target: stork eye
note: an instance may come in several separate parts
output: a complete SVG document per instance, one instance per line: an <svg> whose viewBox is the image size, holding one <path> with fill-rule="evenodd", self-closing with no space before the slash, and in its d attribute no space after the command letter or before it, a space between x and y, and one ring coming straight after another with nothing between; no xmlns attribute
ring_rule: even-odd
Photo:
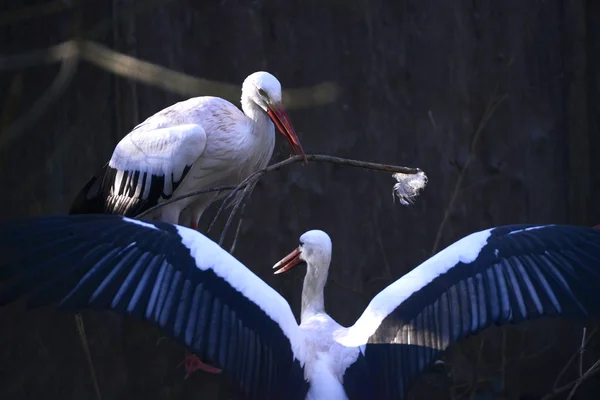
<svg viewBox="0 0 600 400"><path fill-rule="evenodd" d="M268 98L268 96L266 92L267 91L263 91L265 90L259 88L258 91L259 95L264 98Z"/></svg>
<svg viewBox="0 0 600 400"><path fill-rule="evenodd" d="M302 247L304 244L304 242L300 241L299 243L299 247Z"/></svg>

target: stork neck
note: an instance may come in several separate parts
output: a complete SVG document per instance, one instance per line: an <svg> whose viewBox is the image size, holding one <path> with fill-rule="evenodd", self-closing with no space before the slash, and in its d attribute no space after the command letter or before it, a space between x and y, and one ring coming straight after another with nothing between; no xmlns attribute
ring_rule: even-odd
<svg viewBox="0 0 600 400"><path fill-rule="evenodd" d="M253 120L255 122L254 126L253 133L257 134L274 130L274 126L267 113L251 99L248 96L242 95L241 102L242 109L246 116Z"/></svg>
<svg viewBox="0 0 600 400"><path fill-rule="evenodd" d="M324 288L326 283L328 272L328 266L321 266L317 268L309 264L307 267L307 272L304 281L302 295L301 318L301 322L316 314L325 312L324 303Z"/></svg>

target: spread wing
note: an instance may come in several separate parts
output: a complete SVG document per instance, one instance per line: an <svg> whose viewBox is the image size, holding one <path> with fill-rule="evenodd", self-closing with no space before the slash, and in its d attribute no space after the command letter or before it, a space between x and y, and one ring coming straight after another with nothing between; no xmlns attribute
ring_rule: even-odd
<svg viewBox="0 0 600 400"><path fill-rule="evenodd" d="M33 307L56 303L60 308L74 311L85 308L105 309L144 320L159 326L173 339L187 346L204 361L224 370L248 398L304 400L308 389L301 363L302 334L289 305L284 298L231 255L199 232L186 228L161 222L150 223L113 215L69 215L3 221L0 225L0 280L4 283L0 290L0 305L7 304L24 295L28 295L28 304Z"/></svg>
<svg viewBox="0 0 600 400"><path fill-rule="evenodd" d="M581 317L600 314L600 230L584 227L551 225L545 226L511 225L474 233L458 241L432 257L376 295L357 322L340 335L339 342L351 346L363 346L364 353L345 372L344 385L351 399L402 399L420 374L449 346L492 325L515 323L544 316L561 316Z"/></svg>

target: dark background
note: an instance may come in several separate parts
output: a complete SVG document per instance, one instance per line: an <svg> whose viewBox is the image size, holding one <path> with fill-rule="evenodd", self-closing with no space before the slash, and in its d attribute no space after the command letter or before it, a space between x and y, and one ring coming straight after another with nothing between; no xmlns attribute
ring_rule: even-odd
<svg viewBox="0 0 600 400"><path fill-rule="evenodd" d="M329 232L334 244L333 262L326 294L326 310L343 325L351 325L374 294L442 248L473 231L510 223L567 223L593 225L600 223L600 131L600 2L592 0L459 0L446 2L430 0L214 0L94 0L26 1L2 0L0 12L0 218L66 212L74 195L93 173L108 160L116 143L137 123L172 103L198 94L220 95L238 103L242 79L256 70L266 70L278 77L285 89L301 89L290 101L289 114L307 152L422 168L429 175L429 185L409 208L391 200L391 175L325 164L294 165L264 177L247 204L235 256L282 293L298 313L303 271L272 277L270 266L294 248L301 233L315 227ZM591 340L583 356L561 372L580 347L584 325L587 337L595 331L595 321L575 322L558 319L492 329L448 349L444 364L423 375L411 392L412 399L471 399L567 398L571 387L548 396L583 373L600 357L599 340ZM84 312L83 320L101 399L233 399L226 377L198 372L184 381L183 348L164 338L157 328L108 313ZM45 309L26 312L23 302L0 310L0 399L98 399L74 316ZM106 56L94 44L161 66L169 70L148 69ZM574 392L573 399L600 399L600 381L591 376ZM77 38L81 57L61 58L65 47L45 49ZM273 161L288 157L288 147L279 135ZM321 95L303 88L325 83ZM192 80L172 71L210 80ZM222 224L209 235L217 239ZM210 221L208 214L201 221L205 229Z"/></svg>

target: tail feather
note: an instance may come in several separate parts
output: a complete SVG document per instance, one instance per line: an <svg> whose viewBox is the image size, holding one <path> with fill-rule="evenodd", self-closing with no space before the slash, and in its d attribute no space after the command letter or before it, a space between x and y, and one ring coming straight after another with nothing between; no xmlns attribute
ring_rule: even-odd
<svg viewBox="0 0 600 400"><path fill-rule="evenodd" d="M86 184L79 192L74 199L68 214L101 214L105 212L104 204L102 198L102 189L104 177L108 168L108 163L106 163Z"/></svg>

